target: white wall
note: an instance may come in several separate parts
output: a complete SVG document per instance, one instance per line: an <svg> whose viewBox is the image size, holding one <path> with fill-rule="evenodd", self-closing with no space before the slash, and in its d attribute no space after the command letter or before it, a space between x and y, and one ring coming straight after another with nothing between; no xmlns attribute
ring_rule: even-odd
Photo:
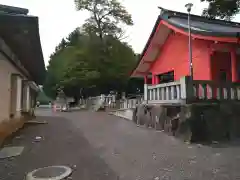
<svg viewBox="0 0 240 180"><path fill-rule="evenodd" d="M3 119L4 120L9 118L10 110L10 104L11 80L11 74L14 73L20 73L6 58L1 52L0 55L0 123Z"/></svg>

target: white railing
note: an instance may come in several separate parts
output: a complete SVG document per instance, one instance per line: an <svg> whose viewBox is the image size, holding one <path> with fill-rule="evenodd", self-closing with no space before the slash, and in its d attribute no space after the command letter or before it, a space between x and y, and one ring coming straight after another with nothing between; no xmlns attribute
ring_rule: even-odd
<svg viewBox="0 0 240 180"><path fill-rule="evenodd" d="M121 100L120 103L120 109L123 109L134 108L139 104L143 102L143 98L142 97L140 98L133 99L129 99Z"/></svg>
<svg viewBox="0 0 240 180"><path fill-rule="evenodd" d="M103 101L103 104L105 107L114 108L116 107L116 97L115 95L111 95L105 96L106 95L102 95L100 96L90 97L86 99L80 99L79 104L82 105L87 105L85 106L90 107L96 105L100 103L100 101Z"/></svg>
<svg viewBox="0 0 240 180"><path fill-rule="evenodd" d="M147 97L148 103L187 103L210 100L214 101L219 100L223 100L240 101L240 83L233 83L229 82L223 83L218 83L214 81L196 80L192 80L187 76L182 78L178 81L156 85L152 85L147 87Z"/></svg>
<svg viewBox="0 0 240 180"><path fill-rule="evenodd" d="M212 81L208 81L194 80L192 84L193 86L193 97L197 100L232 100L239 101L240 99L240 83L233 83L229 82L223 83L219 83Z"/></svg>
<svg viewBox="0 0 240 180"><path fill-rule="evenodd" d="M161 84L150 86L148 86L148 100L154 103L154 102L158 103L159 102L163 102L175 103L180 102L181 98L181 85L180 81L177 81L173 82Z"/></svg>
<svg viewBox="0 0 240 180"><path fill-rule="evenodd" d="M97 104L102 100L104 101L104 106L110 109L123 109L134 108L139 104L143 102L143 96L138 96L134 99L126 99L116 100L116 96L112 95L107 95L109 96L102 96L90 97L86 99L80 99L79 102L80 105L86 105L87 108L93 107Z"/></svg>

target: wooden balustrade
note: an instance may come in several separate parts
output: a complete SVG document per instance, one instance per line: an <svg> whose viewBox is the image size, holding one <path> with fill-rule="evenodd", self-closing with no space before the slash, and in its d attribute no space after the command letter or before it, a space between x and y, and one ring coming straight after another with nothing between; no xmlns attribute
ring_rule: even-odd
<svg viewBox="0 0 240 180"><path fill-rule="evenodd" d="M128 99L120 100L116 100L116 97L111 95L107 96L102 96L90 97L87 99L80 99L80 104L86 104L88 108L96 104L102 99L104 102L105 107L112 109L120 108L123 109L132 108L137 107L135 106L143 101L143 97L141 96L134 99Z"/></svg>
<svg viewBox="0 0 240 180"><path fill-rule="evenodd" d="M150 86L148 86L148 101L152 103L181 103L181 83L180 81L177 81L173 82L161 84Z"/></svg>
<svg viewBox="0 0 240 180"><path fill-rule="evenodd" d="M197 102L204 101L202 102L213 101L240 101L240 83L223 82L219 83L214 81L196 80L191 80L190 77L183 77L178 81L156 85L148 86L147 91L148 102L151 103L188 103Z"/></svg>
<svg viewBox="0 0 240 180"><path fill-rule="evenodd" d="M197 100L221 100L219 101L223 100L239 101L240 99L240 83L223 82L219 83L212 81L206 81L198 80L194 80L192 84L193 86L193 97Z"/></svg>
<svg viewBox="0 0 240 180"><path fill-rule="evenodd" d="M199 102L227 101L240 101L240 83L223 82L219 83L214 81L196 80L192 80L187 76L182 78L178 81L167 83L155 85L148 86L146 90L148 103L159 104L157 103L170 104L187 104ZM113 96L99 96L97 97L89 98L85 103L90 105L93 104L101 98L104 98L105 103L106 107L111 108L119 108L123 109L130 108L135 108L139 104L143 102L143 97L132 99L119 100L121 102L116 101Z"/></svg>
<svg viewBox="0 0 240 180"><path fill-rule="evenodd" d="M121 109L134 108L139 104L142 103L143 99L144 98L137 98L135 99L129 99L121 100L120 103L120 107Z"/></svg>
<svg viewBox="0 0 240 180"><path fill-rule="evenodd" d="M149 86L146 88L144 97L148 96L147 97L148 103L159 104L157 103L168 104L185 104L205 102L224 101L240 101L240 83L233 83L229 82L223 83L218 83L214 81L196 80L192 80L187 76L182 78L178 81L167 83ZM143 102L143 97L138 97L134 99L128 99L116 101L115 97L111 96L98 96L96 97L92 97L85 100L81 100L81 103L88 105L86 106L91 106L97 102L100 98L104 98L105 106L109 108L122 108L120 109L135 108L139 104Z"/></svg>

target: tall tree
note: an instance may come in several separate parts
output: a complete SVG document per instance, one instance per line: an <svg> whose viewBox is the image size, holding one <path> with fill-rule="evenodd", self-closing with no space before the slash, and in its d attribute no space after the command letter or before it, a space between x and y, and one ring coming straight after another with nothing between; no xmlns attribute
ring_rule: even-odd
<svg viewBox="0 0 240 180"><path fill-rule="evenodd" d="M105 36L105 41L108 48L108 52L105 56L105 60L104 65L95 59L102 54L92 39L89 41L89 45L84 48L80 50L75 51L73 60L68 63L66 67L67 67L63 77L62 82L65 86L77 87L87 89L91 89L98 93L107 93L112 90L119 91L123 90L126 87L130 71L136 63L136 57L135 57L132 49L125 43L123 43L116 39L111 36L109 37Z"/></svg>
<svg viewBox="0 0 240 180"><path fill-rule="evenodd" d="M81 34L81 32L80 28L76 28L75 30L70 33L66 39L67 41L67 46L76 46L81 45L78 43L82 43L82 39L84 38L84 35Z"/></svg>
<svg viewBox="0 0 240 180"><path fill-rule="evenodd" d="M59 44L58 47L57 45L55 50L56 52L59 51L63 50L66 46L67 44L66 40L63 38Z"/></svg>
<svg viewBox="0 0 240 180"><path fill-rule="evenodd" d="M78 28L71 32L67 38L62 40L56 48L55 52L51 55L51 59L49 63L48 73L44 87L46 94L53 98L59 86L63 87L65 94L76 98L74 99L79 99L80 92L83 92L86 96L99 94L100 93L109 93L110 90L120 91L126 88L130 71L136 63L136 58L132 49L128 44L121 42L119 37L125 33L121 27L122 24L129 25L133 24L131 16L121 4L116 0L74 0L77 8L77 10L86 10L90 12L90 16L82 27Z"/></svg>
<svg viewBox="0 0 240 180"><path fill-rule="evenodd" d="M55 52L51 57L49 64L47 68L47 74L43 88L47 96L52 97L50 98L55 98L56 96L57 89L59 88L61 80L63 77L63 73L66 69L66 67L69 61L71 61L73 53L75 52L75 47L69 47L71 46L63 48L61 51L59 51Z"/></svg>
<svg viewBox="0 0 240 180"><path fill-rule="evenodd" d="M36 101L38 101L42 104L49 104L49 100L50 101L52 100L47 96L46 95L44 91L40 90L38 93L38 95L36 99L38 100Z"/></svg>
<svg viewBox="0 0 240 180"><path fill-rule="evenodd" d="M218 18L226 20L231 20L238 12L239 14L240 8L240 0L200 0L203 2L208 2L209 4L208 8L204 9L202 15L213 19Z"/></svg>
<svg viewBox="0 0 240 180"><path fill-rule="evenodd" d="M91 15L90 16L86 21L83 27L85 31L91 34L92 33L96 34L101 38L99 39L103 40L104 35L111 35L115 37L120 38L124 35L123 30L120 26L121 23L128 25L133 25L132 17L131 16L118 0L74 0L76 7L77 10L85 10L89 11Z"/></svg>

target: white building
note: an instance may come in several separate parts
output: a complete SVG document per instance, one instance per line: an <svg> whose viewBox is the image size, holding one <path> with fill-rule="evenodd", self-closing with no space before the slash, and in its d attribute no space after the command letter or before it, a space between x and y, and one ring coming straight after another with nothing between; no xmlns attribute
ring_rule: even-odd
<svg viewBox="0 0 240 180"><path fill-rule="evenodd" d="M15 130L23 124L22 118L24 113L29 113L34 105L38 89L37 84L42 84L45 76L45 66L40 42L39 33L38 18L33 16L27 15L29 10L25 9L0 5L0 84L0 145L2 140L10 133Z"/></svg>

